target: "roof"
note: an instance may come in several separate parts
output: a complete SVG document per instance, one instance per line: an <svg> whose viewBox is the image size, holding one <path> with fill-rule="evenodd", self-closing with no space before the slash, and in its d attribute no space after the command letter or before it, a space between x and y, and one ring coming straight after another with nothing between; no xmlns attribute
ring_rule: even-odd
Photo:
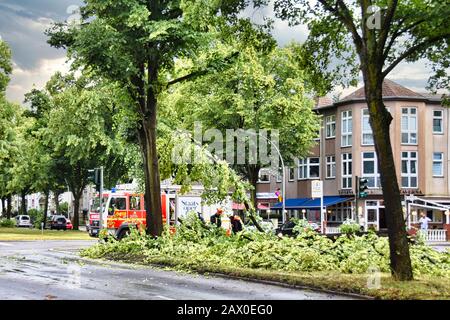
<svg viewBox="0 0 450 320"><path fill-rule="evenodd" d="M388 100L402 99L421 100L432 102L440 102L442 99L442 95L439 95L427 93L419 93L411 90L389 79L385 79L383 82L382 89L383 99ZM344 104L355 101L365 101L365 92L364 87L362 87L335 103L331 99L327 97L321 97L315 99L316 103L316 109L320 109L327 108L341 104Z"/></svg>
<svg viewBox="0 0 450 320"><path fill-rule="evenodd" d="M320 198L293 198L291 199L286 199L285 204L285 209L311 209L320 208ZM330 206L353 199L353 198L337 196L323 196L323 205L326 207ZM278 203L270 209L282 209L282 203Z"/></svg>
<svg viewBox="0 0 450 320"><path fill-rule="evenodd" d="M409 97L424 98L421 94L415 92L390 80L384 79L382 87L382 91L383 97ZM351 94L343 98L341 101L344 101L358 99L365 99L365 90L363 86Z"/></svg>

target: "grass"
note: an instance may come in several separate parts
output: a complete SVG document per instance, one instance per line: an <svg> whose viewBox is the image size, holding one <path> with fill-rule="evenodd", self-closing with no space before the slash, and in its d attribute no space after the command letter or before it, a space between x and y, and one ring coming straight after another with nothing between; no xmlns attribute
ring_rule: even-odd
<svg viewBox="0 0 450 320"><path fill-rule="evenodd" d="M261 269L231 268L208 264L187 265L186 261L182 259L175 260L162 257L147 259L139 255L131 255L125 256L111 255L104 257L111 260L119 260L124 262L171 267L177 270L192 271L202 274L206 274L217 273L239 278L263 280L315 289L334 291L344 293L356 294L378 299L405 300L432 300L437 299L450 300L450 279L446 278L426 276L416 277L415 281L403 282L393 280L390 274L384 273L380 274L379 288L369 289L368 284L370 275L366 274L345 274L337 272L284 272Z"/></svg>
<svg viewBox="0 0 450 320"><path fill-rule="evenodd" d="M81 231L69 230L65 231L53 230L46 230L42 231L38 229L18 228L0 228L0 241L13 241L36 240L87 240L91 239L87 232Z"/></svg>

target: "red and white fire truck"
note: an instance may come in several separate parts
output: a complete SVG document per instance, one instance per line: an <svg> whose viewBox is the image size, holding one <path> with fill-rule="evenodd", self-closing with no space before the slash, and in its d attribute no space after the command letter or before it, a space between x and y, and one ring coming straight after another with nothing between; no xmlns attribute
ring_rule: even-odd
<svg viewBox="0 0 450 320"><path fill-rule="evenodd" d="M146 226L146 214L144 202L144 195L130 191L120 191L114 192L108 191L103 193L103 207L102 228L106 228L110 234L119 239L123 238L129 231L131 226L137 227L137 228ZM89 215L89 235L94 237L98 236L100 229L100 208L99 195L95 199ZM166 223L166 194L161 195L163 223Z"/></svg>
<svg viewBox="0 0 450 320"><path fill-rule="evenodd" d="M94 199L89 214L89 226L88 231L90 236L97 237L100 232L100 219L102 219L102 228L108 230L108 233L119 239L123 238L129 231L131 226L138 227L146 227L146 214L144 200L144 195L131 190L127 190L117 189L119 190L103 191L103 214L100 218L100 201L98 193ZM232 207L231 202L226 204L208 205L203 204L200 196L201 188L198 189L199 192L187 195L182 195L178 194L179 186L171 186L165 187L161 186L164 191L161 195L162 217L163 223L173 227L178 222L178 218L187 215L188 212L198 212L202 213L205 219L209 219L210 215L214 214L219 207L223 209L226 213L232 213Z"/></svg>

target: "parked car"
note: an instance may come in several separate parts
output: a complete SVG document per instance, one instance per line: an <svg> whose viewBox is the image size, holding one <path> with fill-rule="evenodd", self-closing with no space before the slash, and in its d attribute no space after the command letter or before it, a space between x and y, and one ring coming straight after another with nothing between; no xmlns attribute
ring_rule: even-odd
<svg viewBox="0 0 450 320"><path fill-rule="evenodd" d="M293 230L296 225L294 221L287 221L278 228L275 231L277 235L281 235L286 236L284 235L290 236L294 235L294 231ZM311 227L314 231L319 232L321 231L320 226L316 223L312 222L308 222Z"/></svg>
<svg viewBox="0 0 450 320"><path fill-rule="evenodd" d="M32 224L30 216L26 215L20 215L15 218L16 220L16 227L25 227L32 228L33 225Z"/></svg>
<svg viewBox="0 0 450 320"><path fill-rule="evenodd" d="M51 221L50 224L50 229L53 230L72 230L73 228L73 226L70 220L64 216L60 215L56 216L53 216Z"/></svg>

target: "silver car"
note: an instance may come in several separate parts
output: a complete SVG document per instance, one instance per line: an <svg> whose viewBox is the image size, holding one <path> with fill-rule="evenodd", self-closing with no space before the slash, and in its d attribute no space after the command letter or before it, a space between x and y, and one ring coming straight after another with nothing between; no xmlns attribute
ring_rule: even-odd
<svg viewBox="0 0 450 320"><path fill-rule="evenodd" d="M20 215L16 217L16 227L26 227L31 228L32 226L32 225L31 221L30 216L26 215Z"/></svg>

